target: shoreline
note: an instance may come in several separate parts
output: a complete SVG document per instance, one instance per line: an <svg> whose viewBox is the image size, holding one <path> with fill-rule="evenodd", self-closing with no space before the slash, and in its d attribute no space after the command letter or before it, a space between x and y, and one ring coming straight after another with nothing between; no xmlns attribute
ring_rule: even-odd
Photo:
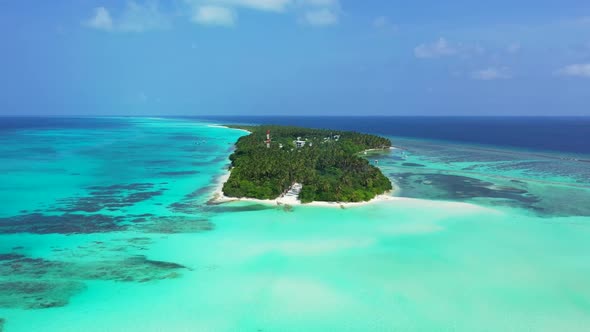
<svg viewBox="0 0 590 332"><path fill-rule="evenodd" d="M391 196L391 192L395 191L395 190L379 195L368 201L358 202L330 202L316 201L308 203L302 203L299 199L295 199L283 197L279 197L275 199L269 199L267 200L251 198L238 198L225 196L223 192L223 186L227 181L231 174L231 170L217 178L216 188L213 193L213 197L209 200L209 204L222 204L234 202L244 202L282 206L307 206L324 207L341 208L358 207L383 202L401 200L404 198Z"/></svg>
<svg viewBox="0 0 590 332"><path fill-rule="evenodd" d="M212 197L208 202L208 204L218 205L232 203L241 202L274 206L309 207L338 208L345 209L352 208L356 208L384 203L401 203L407 206L415 206L420 208L424 208L430 206L437 206L448 205L454 208L460 207L466 210L476 209L477 210L485 209L491 213L500 213L488 207L482 206L468 202L444 201L431 200L427 199L392 196L391 194L398 190L395 188L389 192L377 196L369 201L359 202L328 202L316 201L309 203L302 203L298 200L294 202L288 202L279 198L270 200L266 200L250 198L240 198L228 197L223 194L222 188L232 172L228 172L217 178L217 187Z"/></svg>
<svg viewBox="0 0 590 332"><path fill-rule="evenodd" d="M312 206L321 207L344 208L363 206L376 203L390 201L400 200L404 198L391 196L391 193L396 191L396 188L388 192L378 195L369 201L357 202L331 202L315 201L308 203L303 203L298 199L282 197L266 200L251 198L237 198L225 196L223 192L223 186L227 181L231 174L231 169L216 179L216 188L213 193L213 197L207 202L210 204L221 204L233 202L246 202L271 205L284 206ZM207 127L244 131L242 132L252 133L249 131L244 129L232 128L222 125L216 124L211 124ZM385 149L368 149L360 153L376 151L381 151L394 150L399 148L392 146Z"/></svg>
<svg viewBox="0 0 590 332"><path fill-rule="evenodd" d="M220 128L225 129L236 130L246 132L250 134L251 132L245 129L233 128L228 127L223 125L215 124L210 124L206 126L212 128Z"/></svg>

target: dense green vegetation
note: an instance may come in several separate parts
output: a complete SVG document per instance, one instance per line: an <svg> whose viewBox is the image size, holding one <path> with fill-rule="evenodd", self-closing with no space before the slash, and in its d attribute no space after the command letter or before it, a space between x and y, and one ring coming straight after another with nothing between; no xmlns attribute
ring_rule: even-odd
<svg viewBox="0 0 590 332"><path fill-rule="evenodd" d="M224 194L231 197L245 197L263 199L274 199L280 196L295 182L302 183L303 187L299 199L305 203L315 201L346 202L357 202L370 200L376 196L392 189L390 181L379 170L357 154L365 150L387 148L391 146L390 140L372 135L349 132L281 126L230 126L230 127L248 130L252 133L237 140L235 152L230 156L232 171L230 177L223 187ZM293 142L299 137L307 143L303 148L297 148ZM267 129L271 131L272 144L267 148L265 142Z"/></svg>

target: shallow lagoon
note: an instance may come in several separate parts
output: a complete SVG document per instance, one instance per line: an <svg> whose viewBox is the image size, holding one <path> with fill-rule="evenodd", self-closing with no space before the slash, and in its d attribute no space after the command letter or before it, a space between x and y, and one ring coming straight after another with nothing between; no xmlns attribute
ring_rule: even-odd
<svg viewBox="0 0 590 332"><path fill-rule="evenodd" d="M590 324L590 285L585 278L590 270L590 232L588 178L583 167L554 161L553 156L527 156L513 151L493 150L394 138L404 149L370 156L399 187L395 201L344 209L300 206L288 211L277 207L243 203L215 206L206 204L226 164L231 145L242 133L188 120L122 118L95 129L90 119L72 130L71 125L31 130L21 129L0 135L3 151L0 178L0 215L0 318L5 318L5 331L396 331L581 331Z"/></svg>

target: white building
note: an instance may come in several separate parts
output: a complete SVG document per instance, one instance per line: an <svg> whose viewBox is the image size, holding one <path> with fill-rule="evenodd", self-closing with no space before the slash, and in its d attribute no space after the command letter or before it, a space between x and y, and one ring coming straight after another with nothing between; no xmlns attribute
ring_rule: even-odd
<svg viewBox="0 0 590 332"><path fill-rule="evenodd" d="M299 137L298 139L294 141L295 146L298 148L302 148L306 145L306 141L302 140Z"/></svg>

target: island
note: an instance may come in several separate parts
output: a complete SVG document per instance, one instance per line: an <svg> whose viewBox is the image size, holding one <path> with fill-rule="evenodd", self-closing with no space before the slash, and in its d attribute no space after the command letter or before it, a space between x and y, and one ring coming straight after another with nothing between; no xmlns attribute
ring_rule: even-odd
<svg viewBox="0 0 590 332"><path fill-rule="evenodd" d="M249 135L239 138L235 145L235 151L230 156L230 176L222 187L223 196L234 198L250 198L264 200L272 200L287 194L296 195L301 203L320 202L361 202L368 201L392 189L392 185L388 178L376 167L372 165L362 156L367 150L390 149L392 145L390 140L382 137L354 132L272 125L250 126L227 125L227 127L249 131Z"/></svg>

